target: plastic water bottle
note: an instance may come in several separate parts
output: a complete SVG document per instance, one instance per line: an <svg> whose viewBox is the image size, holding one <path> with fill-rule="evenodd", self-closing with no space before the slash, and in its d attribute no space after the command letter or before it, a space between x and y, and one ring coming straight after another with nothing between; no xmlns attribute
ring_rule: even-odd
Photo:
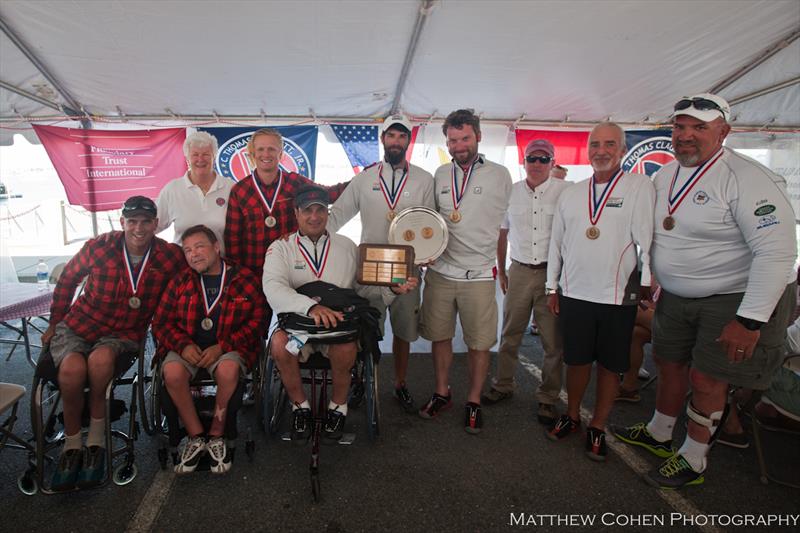
<svg viewBox="0 0 800 533"><path fill-rule="evenodd" d="M36 268L38 291L45 291L49 290L49 269L46 263L40 258Z"/></svg>

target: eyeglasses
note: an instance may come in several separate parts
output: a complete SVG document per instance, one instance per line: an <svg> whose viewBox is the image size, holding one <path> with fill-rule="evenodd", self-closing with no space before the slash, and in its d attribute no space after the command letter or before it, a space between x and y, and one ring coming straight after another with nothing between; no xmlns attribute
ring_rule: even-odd
<svg viewBox="0 0 800 533"><path fill-rule="evenodd" d="M155 205L151 199L141 196L136 196L127 199L122 208L123 214L133 211L138 211L155 212Z"/></svg>
<svg viewBox="0 0 800 533"><path fill-rule="evenodd" d="M550 163L553 159L552 157L548 156L534 156L530 155L525 157L526 162L529 163L533 163L538 161L538 162L542 164L546 164Z"/></svg>
<svg viewBox="0 0 800 533"><path fill-rule="evenodd" d="M690 107L693 107L698 110L703 111L716 110L725 115L726 111L721 108L715 101L703 98L697 97L695 98L683 98L676 103L674 107L674 111L679 111L684 110Z"/></svg>

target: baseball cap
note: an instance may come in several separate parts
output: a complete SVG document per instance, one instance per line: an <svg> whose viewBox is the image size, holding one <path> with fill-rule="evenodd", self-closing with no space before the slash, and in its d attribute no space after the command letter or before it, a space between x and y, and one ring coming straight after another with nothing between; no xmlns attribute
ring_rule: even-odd
<svg viewBox="0 0 800 533"><path fill-rule="evenodd" d="M671 118L681 115L686 115L694 117L704 122L709 122L721 117L727 122L730 120L730 106L727 101L719 96L709 93L702 93L689 97L683 97L675 104L673 113Z"/></svg>
<svg viewBox="0 0 800 533"><path fill-rule="evenodd" d="M303 209L314 204L319 204L327 207L330 203L330 198L327 190L316 186L306 186L299 189L295 195L294 200L296 208Z"/></svg>
<svg viewBox="0 0 800 533"><path fill-rule="evenodd" d="M525 148L524 155L527 156L535 151L539 151L544 152L552 158L554 155L554 148L552 144L548 141L543 139L536 139L529 142Z"/></svg>
<svg viewBox="0 0 800 533"><path fill-rule="evenodd" d="M413 127L407 117L401 114L393 114L386 118L383 123L381 127L381 135L391 127L395 125L399 125L403 127L410 134Z"/></svg>
<svg viewBox="0 0 800 533"><path fill-rule="evenodd" d="M157 208L155 203L151 199L144 196L132 196L125 201L122 207L122 216L126 218L138 215L145 215L151 218L157 218Z"/></svg>

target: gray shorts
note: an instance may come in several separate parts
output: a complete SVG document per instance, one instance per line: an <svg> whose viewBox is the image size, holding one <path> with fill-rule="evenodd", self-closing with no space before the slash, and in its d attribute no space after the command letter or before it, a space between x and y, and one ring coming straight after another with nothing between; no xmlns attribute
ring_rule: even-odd
<svg viewBox="0 0 800 533"><path fill-rule="evenodd" d="M238 352L228 352L222 354L219 359L206 369L213 379L217 367L223 360L233 360L239 363L241 375L247 374L247 369L244 361ZM166 363L175 362L181 363L184 367L190 373L191 379L194 379L200 369L199 367L193 365L181 357L177 352L169 351L162 363L162 368Z"/></svg>
<svg viewBox="0 0 800 533"><path fill-rule="evenodd" d="M691 362L693 367L714 378L732 385L760 390L766 389L770 384L772 376L783 361L785 332L796 303L796 284L792 283L786 287L769 321L761 328L759 341L751 358L740 362L730 362L717 340L725 324L733 320L743 297L743 293L715 295L703 298L685 298L663 291L656 307L653 322L653 353L659 358L674 362Z"/></svg>
<svg viewBox="0 0 800 533"><path fill-rule="evenodd" d="M55 328L55 333L50 342L50 352L55 366L58 367L68 354L74 352L79 353L86 357L96 349L102 347L109 347L113 349L117 357L124 354L130 354L131 360L139 354L139 343L134 341L113 336L104 336L92 343L79 336L62 321Z"/></svg>
<svg viewBox="0 0 800 533"><path fill-rule="evenodd" d="M396 337L407 342L413 342L418 339L419 335L418 331L419 321L420 299L420 286L418 285L413 291L397 296L388 308L392 333ZM381 298L370 299L370 305L381 311L381 317L379 321L381 333L383 336L387 309Z"/></svg>

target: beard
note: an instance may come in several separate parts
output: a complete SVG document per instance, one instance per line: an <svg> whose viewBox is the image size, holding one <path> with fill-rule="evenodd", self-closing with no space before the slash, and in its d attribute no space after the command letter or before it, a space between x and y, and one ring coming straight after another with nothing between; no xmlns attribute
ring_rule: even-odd
<svg viewBox="0 0 800 533"><path fill-rule="evenodd" d="M398 165L404 161L406 154L406 150L397 148L390 148L385 151L385 158L386 162L394 166Z"/></svg>
<svg viewBox="0 0 800 533"><path fill-rule="evenodd" d="M700 157L698 152L681 154L676 152L675 155L675 159L679 161L680 165L686 167L693 167L698 165Z"/></svg>

